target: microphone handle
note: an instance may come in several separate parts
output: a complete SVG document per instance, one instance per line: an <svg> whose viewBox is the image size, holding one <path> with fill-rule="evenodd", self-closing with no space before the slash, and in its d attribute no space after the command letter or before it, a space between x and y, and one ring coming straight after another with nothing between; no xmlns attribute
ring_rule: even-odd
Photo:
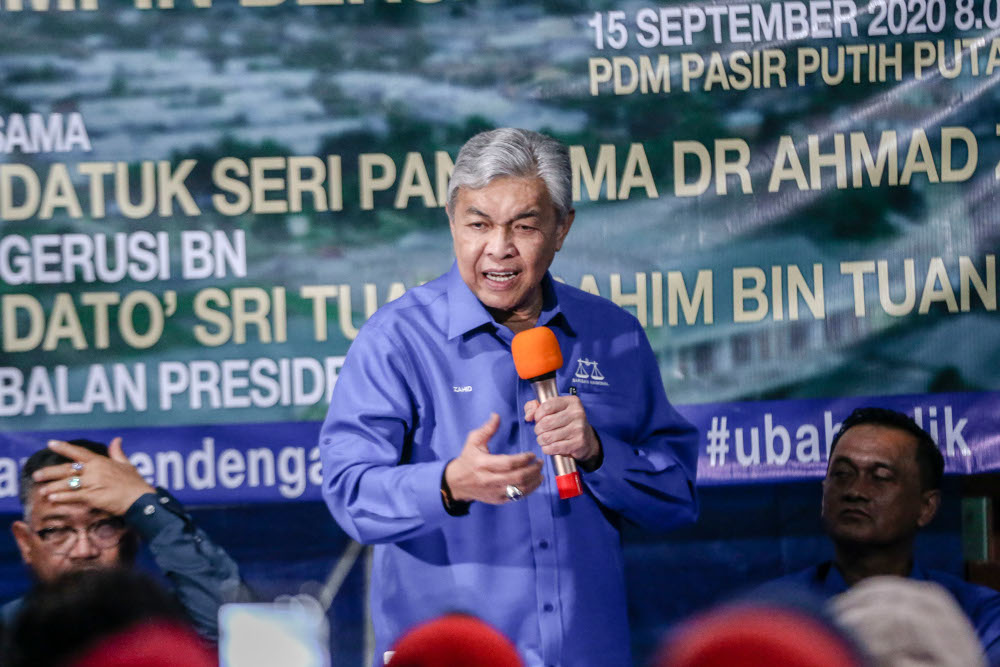
<svg viewBox="0 0 1000 667"><path fill-rule="evenodd" d="M573 498L582 494L582 481L574 459L570 457L561 455L552 455L552 459L556 473L557 488L561 499ZM542 403L559 395L554 373L552 373L532 381L532 385L535 391L538 401Z"/></svg>

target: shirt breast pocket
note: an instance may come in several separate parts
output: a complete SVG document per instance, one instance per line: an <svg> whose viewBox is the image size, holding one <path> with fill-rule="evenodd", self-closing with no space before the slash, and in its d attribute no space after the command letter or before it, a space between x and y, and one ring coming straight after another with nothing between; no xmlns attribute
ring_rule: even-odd
<svg viewBox="0 0 1000 667"><path fill-rule="evenodd" d="M572 385L569 393L576 393L583 405L589 423L597 430L598 434L605 433L626 441L630 441L636 424L641 418L642 406L637 404L633 397L605 387L593 387Z"/></svg>

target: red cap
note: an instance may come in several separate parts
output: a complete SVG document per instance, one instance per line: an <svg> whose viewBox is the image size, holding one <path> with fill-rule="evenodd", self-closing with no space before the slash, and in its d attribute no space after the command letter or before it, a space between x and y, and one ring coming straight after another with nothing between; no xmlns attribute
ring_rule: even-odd
<svg viewBox="0 0 1000 667"><path fill-rule="evenodd" d="M215 667L218 663L214 651L191 630L170 622L152 621L136 625L102 640L70 663L71 667Z"/></svg>
<svg viewBox="0 0 1000 667"><path fill-rule="evenodd" d="M514 336L511 347L514 363L518 374L521 379L530 380L555 371L562 367L563 360L559 344L553 332L548 327L540 326L520 332Z"/></svg>
<svg viewBox="0 0 1000 667"><path fill-rule="evenodd" d="M472 616L460 614L449 614L417 626L406 633L394 646L394 654L387 665L394 667L522 667L522 662L513 644L506 637L486 623Z"/></svg>
<svg viewBox="0 0 1000 667"><path fill-rule="evenodd" d="M848 640L833 628L797 610L755 605L738 608L713 610L684 624L669 643L665 645L654 663L656 667L771 667L775 665L786 667L858 667L862 664Z"/></svg>

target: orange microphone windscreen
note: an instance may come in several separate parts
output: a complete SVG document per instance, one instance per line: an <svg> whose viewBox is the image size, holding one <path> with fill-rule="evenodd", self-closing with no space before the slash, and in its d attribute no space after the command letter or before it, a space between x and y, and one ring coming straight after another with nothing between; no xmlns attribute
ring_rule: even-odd
<svg viewBox="0 0 1000 667"><path fill-rule="evenodd" d="M514 336L511 347L515 367L520 378L530 380L555 371L562 367L563 359L558 342L552 330L547 327L539 326L519 333Z"/></svg>

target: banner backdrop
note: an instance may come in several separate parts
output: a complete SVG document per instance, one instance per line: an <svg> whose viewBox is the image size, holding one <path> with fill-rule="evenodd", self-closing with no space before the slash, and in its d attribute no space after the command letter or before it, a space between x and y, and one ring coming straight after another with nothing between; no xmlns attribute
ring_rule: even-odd
<svg viewBox="0 0 1000 667"><path fill-rule="evenodd" d="M1000 175L1000 2L991 0L822 0L694 4L556 0L502 2L455 0L0 0L0 512L17 510L17 462L50 438L121 436L140 472L190 502L221 503L317 499L320 475L315 438L345 353L361 325L379 306L450 268L452 253L445 209L446 183L458 148L474 131L516 125L552 134L571 146L576 223L551 269L558 278L619 303L637 315L654 346L669 397L702 430L699 476L702 485L802 479L821 475L835 425L859 404L878 404L908 411L936 437L952 473L1000 470L1000 320L997 316L998 179ZM571 359L576 376L601 379L595 360Z"/></svg>

